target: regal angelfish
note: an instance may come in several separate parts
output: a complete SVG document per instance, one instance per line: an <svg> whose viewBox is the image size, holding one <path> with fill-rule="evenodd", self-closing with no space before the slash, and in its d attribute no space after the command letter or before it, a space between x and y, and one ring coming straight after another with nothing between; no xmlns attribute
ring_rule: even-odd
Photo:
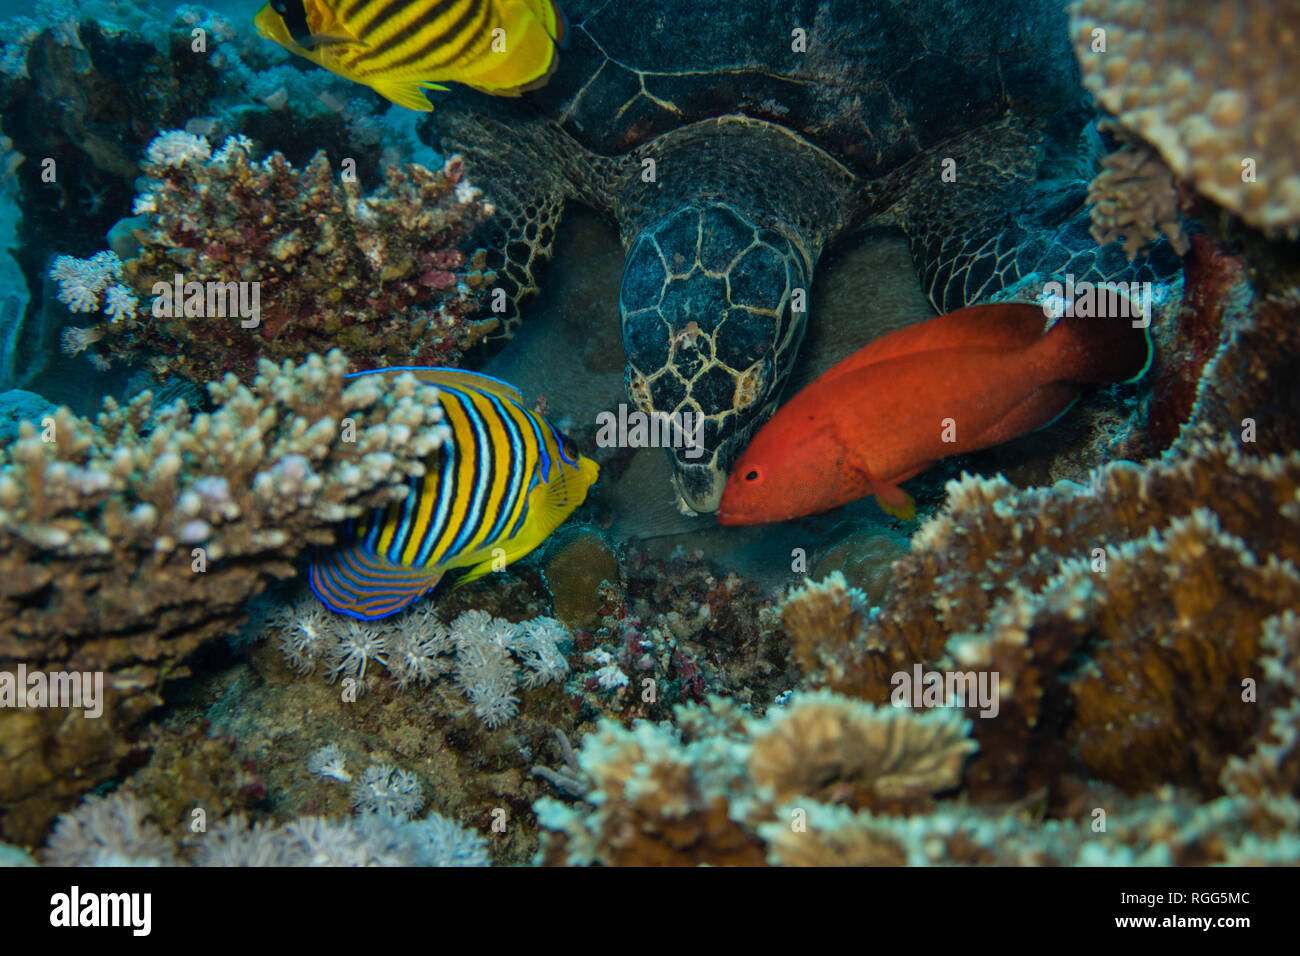
<svg viewBox="0 0 1300 956"><path fill-rule="evenodd" d="M518 389L488 376L451 368L390 368L348 376L411 373L439 388L439 399L453 436L431 457L425 475L409 480L409 495L348 524L340 544L319 554L309 570L312 590L332 611L363 619L383 618L399 611L433 589L448 569L469 568L459 581L463 584L524 556L551 534L584 500L600 469L594 462L580 455L571 440L544 418L525 407Z"/></svg>

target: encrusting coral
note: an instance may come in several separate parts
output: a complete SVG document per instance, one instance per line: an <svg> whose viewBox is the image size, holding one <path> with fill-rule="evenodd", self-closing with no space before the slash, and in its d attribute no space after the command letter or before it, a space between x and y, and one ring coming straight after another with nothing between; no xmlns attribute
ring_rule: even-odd
<svg viewBox="0 0 1300 956"><path fill-rule="evenodd" d="M94 424L59 409L37 428L24 422L18 440L0 454L0 665L64 671L104 671L106 701L99 721L57 708L0 710L0 745L7 772L0 781L5 833L26 829L16 803L38 817L56 812L55 797L85 790L109 775L124 749L119 735L134 718L156 705L163 678L183 671L182 660L205 641L233 630L243 618L245 603L275 579L293 575L292 559L307 545L332 543L335 523L407 492L405 480L418 475L448 434L435 389L405 375L383 388L371 379L343 380L349 362L339 351L294 366L265 363L250 389L230 377L209 387L216 411L195 415L182 400L165 409L153 408L146 392L123 409L110 399Z"/></svg>
<svg viewBox="0 0 1300 956"><path fill-rule="evenodd" d="M301 171L278 153L253 163L248 137L232 136L215 152L205 138L174 129L151 142L143 168L146 183L136 200L138 252L119 264L110 252L85 260L59 257L49 274L59 282L59 297L76 312L104 312L102 324L79 330L72 347L102 361L120 356L147 360L160 376L171 372L204 383L230 370L247 382L261 358L299 361L309 353L342 347L360 369L391 365L455 365L463 351L496 326L494 320L470 320L491 277L467 262L457 243L490 209L463 179L463 164L454 157L438 172L416 164L384 167L385 187L365 195L354 171L334 171L322 151Z"/></svg>
<svg viewBox="0 0 1300 956"><path fill-rule="evenodd" d="M1179 179L1189 181L1199 192L1257 228L1272 232L1300 228L1300 132L1295 91L1300 88L1300 59L1295 54L1295 39L1300 30L1300 4L1295 0L1231 0L1210 4L1195 0L1073 0L1070 27L1085 86L1122 125L1154 147Z"/></svg>

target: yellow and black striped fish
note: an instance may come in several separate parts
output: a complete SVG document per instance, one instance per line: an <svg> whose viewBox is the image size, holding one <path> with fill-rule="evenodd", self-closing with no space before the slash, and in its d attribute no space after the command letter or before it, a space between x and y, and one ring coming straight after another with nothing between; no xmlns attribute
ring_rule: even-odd
<svg viewBox="0 0 1300 956"><path fill-rule="evenodd" d="M261 35L339 75L372 88L390 100L409 109L427 111L433 107L421 88L445 89L440 82L458 82L493 95L514 95L544 85L558 64L557 45L563 41L564 19L554 0L270 0L253 21Z"/></svg>
<svg viewBox="0 0 1300 956"><path fill-rule="evenodd" d="M462 584L524 556L542 542L583 502L598 473L598 465L579 454L571 441L540 415L526 408L517 389L494 378L457 369L410 367L376 370L355 375L412 373L439 388L439 399L453 436L430 460L425 476L412 479L408 496L349 524L342 544L319 554L309 570L312 590L332 611L370 620L394 614L431 590L448 569L469 567Z"/></svg>

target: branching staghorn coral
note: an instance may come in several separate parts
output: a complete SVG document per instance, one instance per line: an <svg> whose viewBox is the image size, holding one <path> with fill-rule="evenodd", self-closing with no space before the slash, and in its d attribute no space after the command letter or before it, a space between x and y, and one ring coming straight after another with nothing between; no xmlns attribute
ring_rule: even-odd
<svg viewBox="0 0 1300 956"><path fill-rule="evenodd" d="M40 434L30 423L0 456L0 670L22 663L35 670L104 671L107 701L100 721L57 709L0 711L0 747L9 772L0 783L0 806L10 812L4 823L28 831L14 805L49 819L53 796L80 792L107 776L125 747L119 735L136 716L156 705L161 682L203 641L235 629L246 602L273 580L293 575L292 559L309 543L330 544L336 522L407 492L406 479L423 473L425 460L447 438L436 390L407 375L387 388L367 377L346 383L347 358L337 352L293 366L264 364L250 389L231 377L210 387L216 411L197 415L181 400L159 411L145 393L124 408L109 400L94 425L61 409L44 421ZM43 746L58 735L58 748Z"/></svg>
<svg viewBox="0 0 1300 956"><path fill-rule="evenodd" d="M490 210L463 178L463 165L454 158L439 172L415 164L385 167L385 187L367 196L352 170L334 171L323 151L298 171L279 152L254 163L249 138L234 135L215 151L204 137L173 129L151 142L143 166L147 186L136 199L138 254L106 272L97 261L59 257L50 273L59 283L59 297L79 312L102 310L111 320L79 334L75 344L93 356L147 358L160 374L175 373L203 383L229 371L248 381L259 358L300 360L308 354L342 346L360 369L389 365L455 365L463 351L496 326L493 321L469 322L490 277L468 263L456 243Z"/></svg>
<svg viewBox="0 0 1300 956"><path fill-rule="evenodd" d="M1261 230L1294 230L1300 226L1300 59L1295 56L1295 38L1300 28L1300 4L1295 0L1271 0L1265 3L1231 0L1210 5L1197 0L1076 0L1070 5L1071 31L1085 86L1120 124L1155 148L1178 178L1192 183L1197 191Z"/></svg>

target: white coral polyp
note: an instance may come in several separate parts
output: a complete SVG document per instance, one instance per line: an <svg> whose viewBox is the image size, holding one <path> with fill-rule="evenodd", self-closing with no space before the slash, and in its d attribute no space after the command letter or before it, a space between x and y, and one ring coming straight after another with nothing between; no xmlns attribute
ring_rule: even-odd
<svg viewBox="0 0 1300 956"><path fill-rule="evenodd" d="M211 155L211 146L204 137L195 135L182 130L163 131L150 144L147 151L147 158L149 162L173 168L179 167L190 161L206 161Z"/></svg>

